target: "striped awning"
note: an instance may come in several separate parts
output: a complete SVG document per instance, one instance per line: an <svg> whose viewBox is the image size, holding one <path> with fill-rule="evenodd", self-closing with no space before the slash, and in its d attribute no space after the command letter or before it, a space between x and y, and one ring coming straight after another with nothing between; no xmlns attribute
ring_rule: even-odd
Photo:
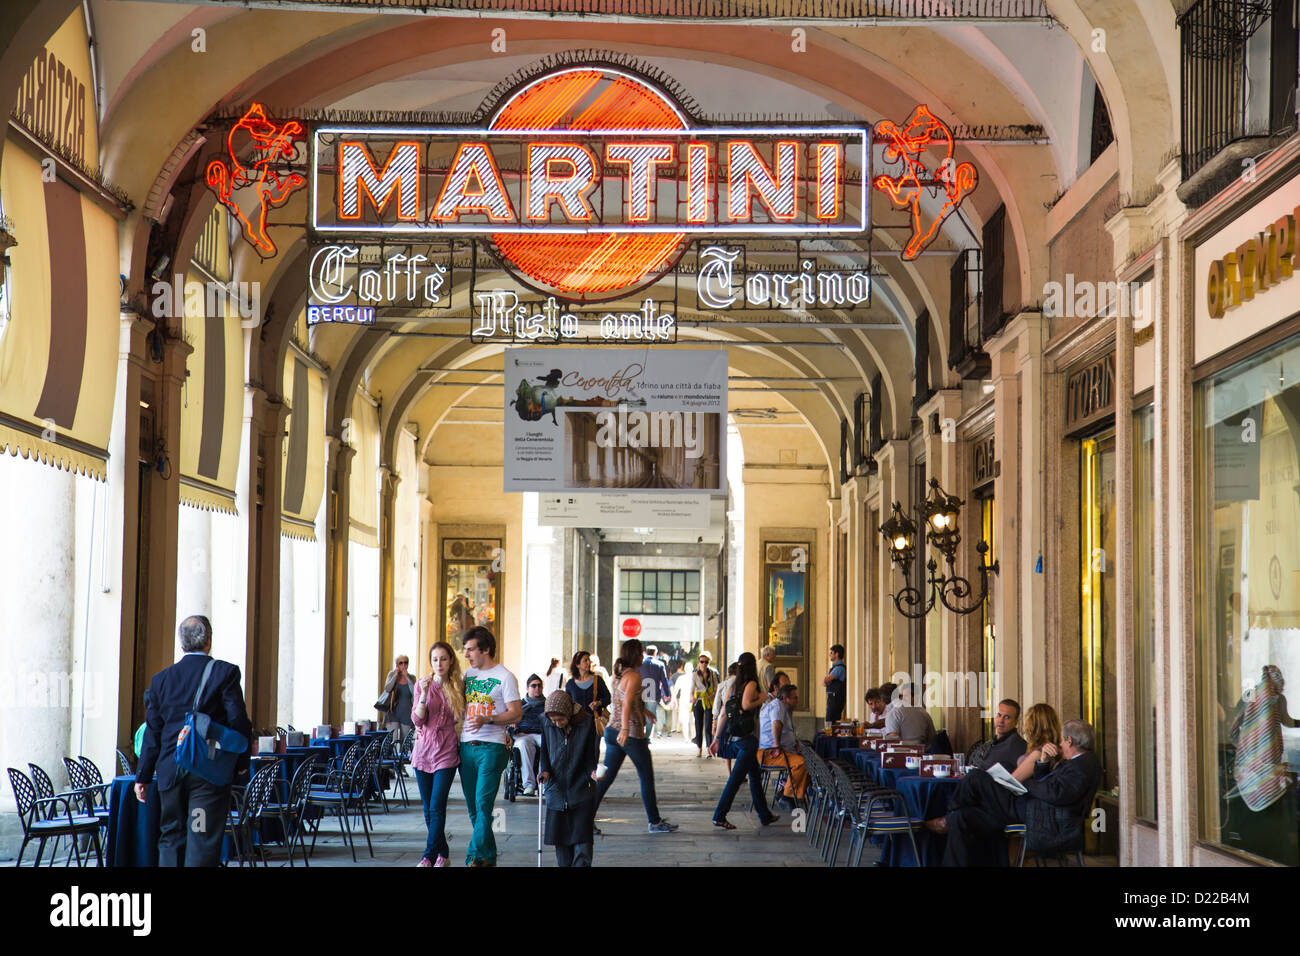
<svg viewBox="0 0 1300 956"><path fill-rule="evenodd" d="M235 514L235 493L242 436L242 415L244 392L243 332L236 303L222 295L205 296L212 280L193 267L186 274L184 317L184 336L193 348L187 362L188 375L182 387L180 449L180 501L193 507Z"/></svg>
<svg viewBox="0 0 1300 956"><path fill-rule="evenodd" d="M113 412L120 333L117 222L102 207L63 181L43 182L39 160L13 138L5 145L0 181L5 216L11 220L17 244L9 250L10 317L0 336L0 449L103 480Z"/></svg>
<svg viewBox="0 0 1300 956"><path fill-rule="evenodd" d="M349 536L352 541L372 547L379 547L378 523L379 411L359 390L352 404L351 426L346 430L350 433L350 443L357 450L352 462L350 485L350 519Z"/></svg>
<svg viewBox="0 0 1300 956"><path fill-rule="evenodd" d="M301 540L315 540L314 527L321 503L325 484L325 466L324 381L322 375L303 358L291 351L286 358L283 392L288 397L291 410L287 422L287 438L284 445L284 475L282 497L282 534Z"/></svg>

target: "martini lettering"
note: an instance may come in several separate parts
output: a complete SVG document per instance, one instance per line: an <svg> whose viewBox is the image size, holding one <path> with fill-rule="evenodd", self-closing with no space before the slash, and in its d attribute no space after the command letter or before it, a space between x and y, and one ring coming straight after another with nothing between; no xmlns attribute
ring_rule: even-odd
<svg viewBox="0 0 1300 956"><path fill-rule="evenodd" d="M578 131L523 133L517 131L404 129L399 140L383 128L318 130L316 143L319 199L332 196L334 209L317 207L314 226L319 231L448 232L490 235L513 232L694 232L705 231L858 233L864 229L859 201L845 202L847 160L860 164L867 133L861 130L835 128L775 131L738 129L618 131L617 135ZM321 133L338 135L330 146L322 145Z"/></svg>

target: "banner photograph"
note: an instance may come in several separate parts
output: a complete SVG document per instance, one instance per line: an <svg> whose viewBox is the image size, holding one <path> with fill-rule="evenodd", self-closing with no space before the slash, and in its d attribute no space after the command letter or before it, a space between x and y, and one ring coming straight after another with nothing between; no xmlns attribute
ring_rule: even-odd
<svg viewBox="0 0 1300 956"><path fill-rule="evenodd" d="M727 405L727 353L715 350L659 352L619 349L530 349L506 351L505 491L568 491L648 489L722 493L725 489L724 431Z"/></svg>

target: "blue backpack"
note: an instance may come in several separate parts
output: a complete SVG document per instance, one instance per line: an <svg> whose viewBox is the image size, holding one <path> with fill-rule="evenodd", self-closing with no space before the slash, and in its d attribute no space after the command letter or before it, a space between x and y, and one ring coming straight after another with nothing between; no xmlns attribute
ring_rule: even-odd
<svg viewBox="0 0 1300 956"><path fill-rule="evenodd" d="M175 762L178 770L193 774L214 785L221 786L229 784L233 779L238 756L248 750L248 740L240 733L215 722L207 715L197 711L215 661L210 659L206 666L190 712L186 716L185 723L178 735L175 754Z"/></svg>

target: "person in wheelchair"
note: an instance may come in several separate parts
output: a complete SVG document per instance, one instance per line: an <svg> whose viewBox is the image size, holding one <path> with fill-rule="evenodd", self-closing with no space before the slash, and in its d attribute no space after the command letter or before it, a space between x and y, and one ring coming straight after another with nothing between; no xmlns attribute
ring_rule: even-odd
<svg viewBox="0 0 1300 956"><path fill-rule="evenodd" d="M519 763L522 780L522 792L526 795L535 795L537 786L537 769L545 702L544 685L542 678L535 673L528 677L526 694L522 702L523 713L518 723L507 728L513 739L513 749L519 752Z"/></svg>

